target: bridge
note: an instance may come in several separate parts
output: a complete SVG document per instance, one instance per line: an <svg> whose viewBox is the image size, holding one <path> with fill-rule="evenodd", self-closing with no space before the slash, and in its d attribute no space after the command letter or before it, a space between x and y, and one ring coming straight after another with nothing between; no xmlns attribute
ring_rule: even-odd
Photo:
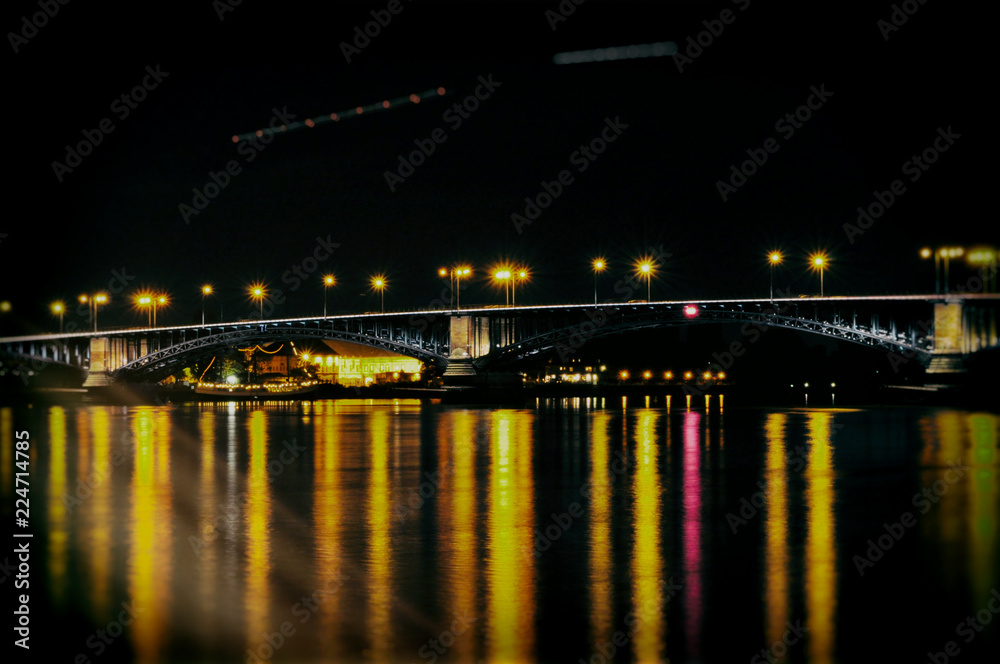
<svg viewBox="0 0 1000 664"><path fill-rule="evenodd" d="M581 350L590 340L635 330L699 324L726 323L803 331L884 351L891 362L916 360L931 373L961 373L972 354L998 347L997 313L1000 308L1000 294L969 293L939 295L845 296L693 301L633 301L626 303L478 307L466 309L423 310L267 320L246 320L215 324L168 327L139 327L0 338L0 361L9 371L27 376L51 366L72 367L86 375L85 387L124 382L158 382L201 360L237 347L281 341L320 340L349 341L413 357L443 371L446 380L458 384L483 374L514 371L522 361L552 352L564 360Z"/></svg>

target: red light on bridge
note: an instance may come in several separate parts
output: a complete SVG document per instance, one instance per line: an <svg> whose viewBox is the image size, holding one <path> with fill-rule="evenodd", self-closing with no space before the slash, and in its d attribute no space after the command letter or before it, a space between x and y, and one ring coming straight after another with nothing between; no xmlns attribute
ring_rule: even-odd
<svg viewBox="0 0 1000 664"><path fill-rule="evenodd" d="M335 121L339 121L339 117L337 113L331 113L330 116L331 120Z"/></svg>
<svg viewBox="0 0 1000 664"><path fill-rule="evenodd" d="M307 119L305 122L306 125L311 128L315 126L315 122L311 119Z"/></svg>
<svg viewBox="0 0 1000 664"><path fill-rule="evenodd" d="M409 100L413 103L419 103L420 99L418 95L414 94L410 94L412 95L409 95Z"/></svg>
<svg viewBox="0 0 1000 664"><path fill-rule="evenodd" d="M698 314L698 310L697 306L693 305L686 305L683 311L685 316L689 318L694 317Z"/></svg>
<svg viewBox="0 0 1000 664"><path fill-rule="evenodd" d="M384 108L388 108L390 107L390 103L388 100L384 100L382 103L382 107Z"/></svg>
<svg viewBox="0 0 1000 664"><path fill-rule="evenodd" d="M437 93L440 97L441 96L445 94L445 89L444 87L441 87L437 88Z"/></svg>

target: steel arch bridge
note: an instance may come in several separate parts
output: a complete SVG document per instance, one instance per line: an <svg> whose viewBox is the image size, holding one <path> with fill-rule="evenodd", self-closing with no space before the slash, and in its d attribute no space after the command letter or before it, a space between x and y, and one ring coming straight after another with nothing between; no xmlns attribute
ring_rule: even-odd
<svg viewBox="0 0 1000 664"><path fill-rule="evenodd" d="M160 381L203 358L230 349L280 341L329 340L349 341L411 356L454 377L515 370L519 363L547 353L557 353L563 358L582 349L590 340L631 331L699 324L739 324L744 329L782 328L815 334L884 351L888 356L918 361L932 373L962 371L963 361L978 351L997 347L997 315L1000 299L997 294L956 294L948 295L916 295L642 302L514 307L502 306L271 320L254 320L195 326L113 329L82 333L0 338L0 360L6 366L23 367L28 363L69 365L89 372L86 385Z"/></svg>

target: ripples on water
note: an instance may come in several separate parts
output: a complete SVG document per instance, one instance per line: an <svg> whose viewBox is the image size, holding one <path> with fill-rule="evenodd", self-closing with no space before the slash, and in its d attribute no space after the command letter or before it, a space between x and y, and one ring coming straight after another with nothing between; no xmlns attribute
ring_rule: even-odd
<svg viewBox="0 0 1000 664"><path fill-rule="evenodd" d="M0 410L4 515L13 520L14 430L31 433L32 555L30 581L33 649L88 661L602 662L773 661L808 662L925 661L952 641L969 663L996 649L1000 604L997 534L1000 458L997 415L946 409L741 409L651 400L638 401L544 400L527 409L458 408L403 401L331 401L278 405L192 404L173 407L45 406ZM979 611L981 632L959 624Z"/></svg>

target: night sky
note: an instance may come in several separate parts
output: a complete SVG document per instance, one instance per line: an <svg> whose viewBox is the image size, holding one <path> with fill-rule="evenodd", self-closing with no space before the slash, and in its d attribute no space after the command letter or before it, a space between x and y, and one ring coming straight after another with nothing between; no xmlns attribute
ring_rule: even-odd
<svg viewBox="0 0 1000 664"><path fill-rule="evenodd" d="M779 247L787 258L775 273L775 285L794 294L819 292L818 277L807 269L806 256L815 249L828 251L827 295L933 291L934 266L917 255L923 245L997 243L991 203L995 133L973 117L991 108L981 17L945 2L903 3L915 14L891 31L892 2L865 3L862 9L834 4L775 8L757 0L734 2L583 3L553 29L545 11L558 12L559 3L407 3L348 63L340 47L389 3L276 4L247 0L223 14L208 1L176 7L65 5L26 41L7 35L7 211L2 233L4 333L57 330L48 303L59 298L74 306L66 320L83 320L74 309L78 294L106 289L117 273L129 283L99 315L102 326L146 323L129 301L143 287L168 293L173 304L159 315L161 325L200 322L202 284L211 283L208 319L247 317L258 308L246 297L247 284L259 280L285 296L272 315L318 315L323 309L322 273L333 272L339 284L328 292L331 313L379 309L367 281L375 272L387 275L386 310L434 306L446 284L436 275L439 267L468 262L476 272L462 287L462 304L502 304L504 295L485 281L487 267L506 259L530 268L531 282L518 287L517 303L584 302L594 298L590 260L601 254L611 265L600 281L602 299L610 299L638 256L659 248L664 256L651 287L654 300L767 296L767 251ZM232 136L267 127L278 108L301 120L441 87L447 95L279 135L259 151L233 142ZM557 52L673 41L684 55L702 31L703 52L687 62L665 57L555 66ZM573 179L538 217L519 231L511 219L565 169ZM436 130L447 138L392 192L384 176ZM241 171L187 224L180 208L234 159ZM844 227L897 180L904 189L865 232L848 237ZM54 173L53 165L106 119L114 127L71 172ZM768 142L776 151L724 201L717 184ZM481 77L499 83L460 124L448 110L474 93ZM27 34L22 18L40 12L37 2L15 2L5 7L4 31ZM923 172L904 165L951 127L950 145ZM591 162L573 154L617 120L621 133ZM340 245L304 282L291 278L293 267L311 267L319 237ZM149 78L147 67L167 74L131 109L119 97ZM827 93L797 128L781 120L809 100L813 88ZM710 43L705 22L722 31ZM970 273L956 265L956 282Z"/></svg>

